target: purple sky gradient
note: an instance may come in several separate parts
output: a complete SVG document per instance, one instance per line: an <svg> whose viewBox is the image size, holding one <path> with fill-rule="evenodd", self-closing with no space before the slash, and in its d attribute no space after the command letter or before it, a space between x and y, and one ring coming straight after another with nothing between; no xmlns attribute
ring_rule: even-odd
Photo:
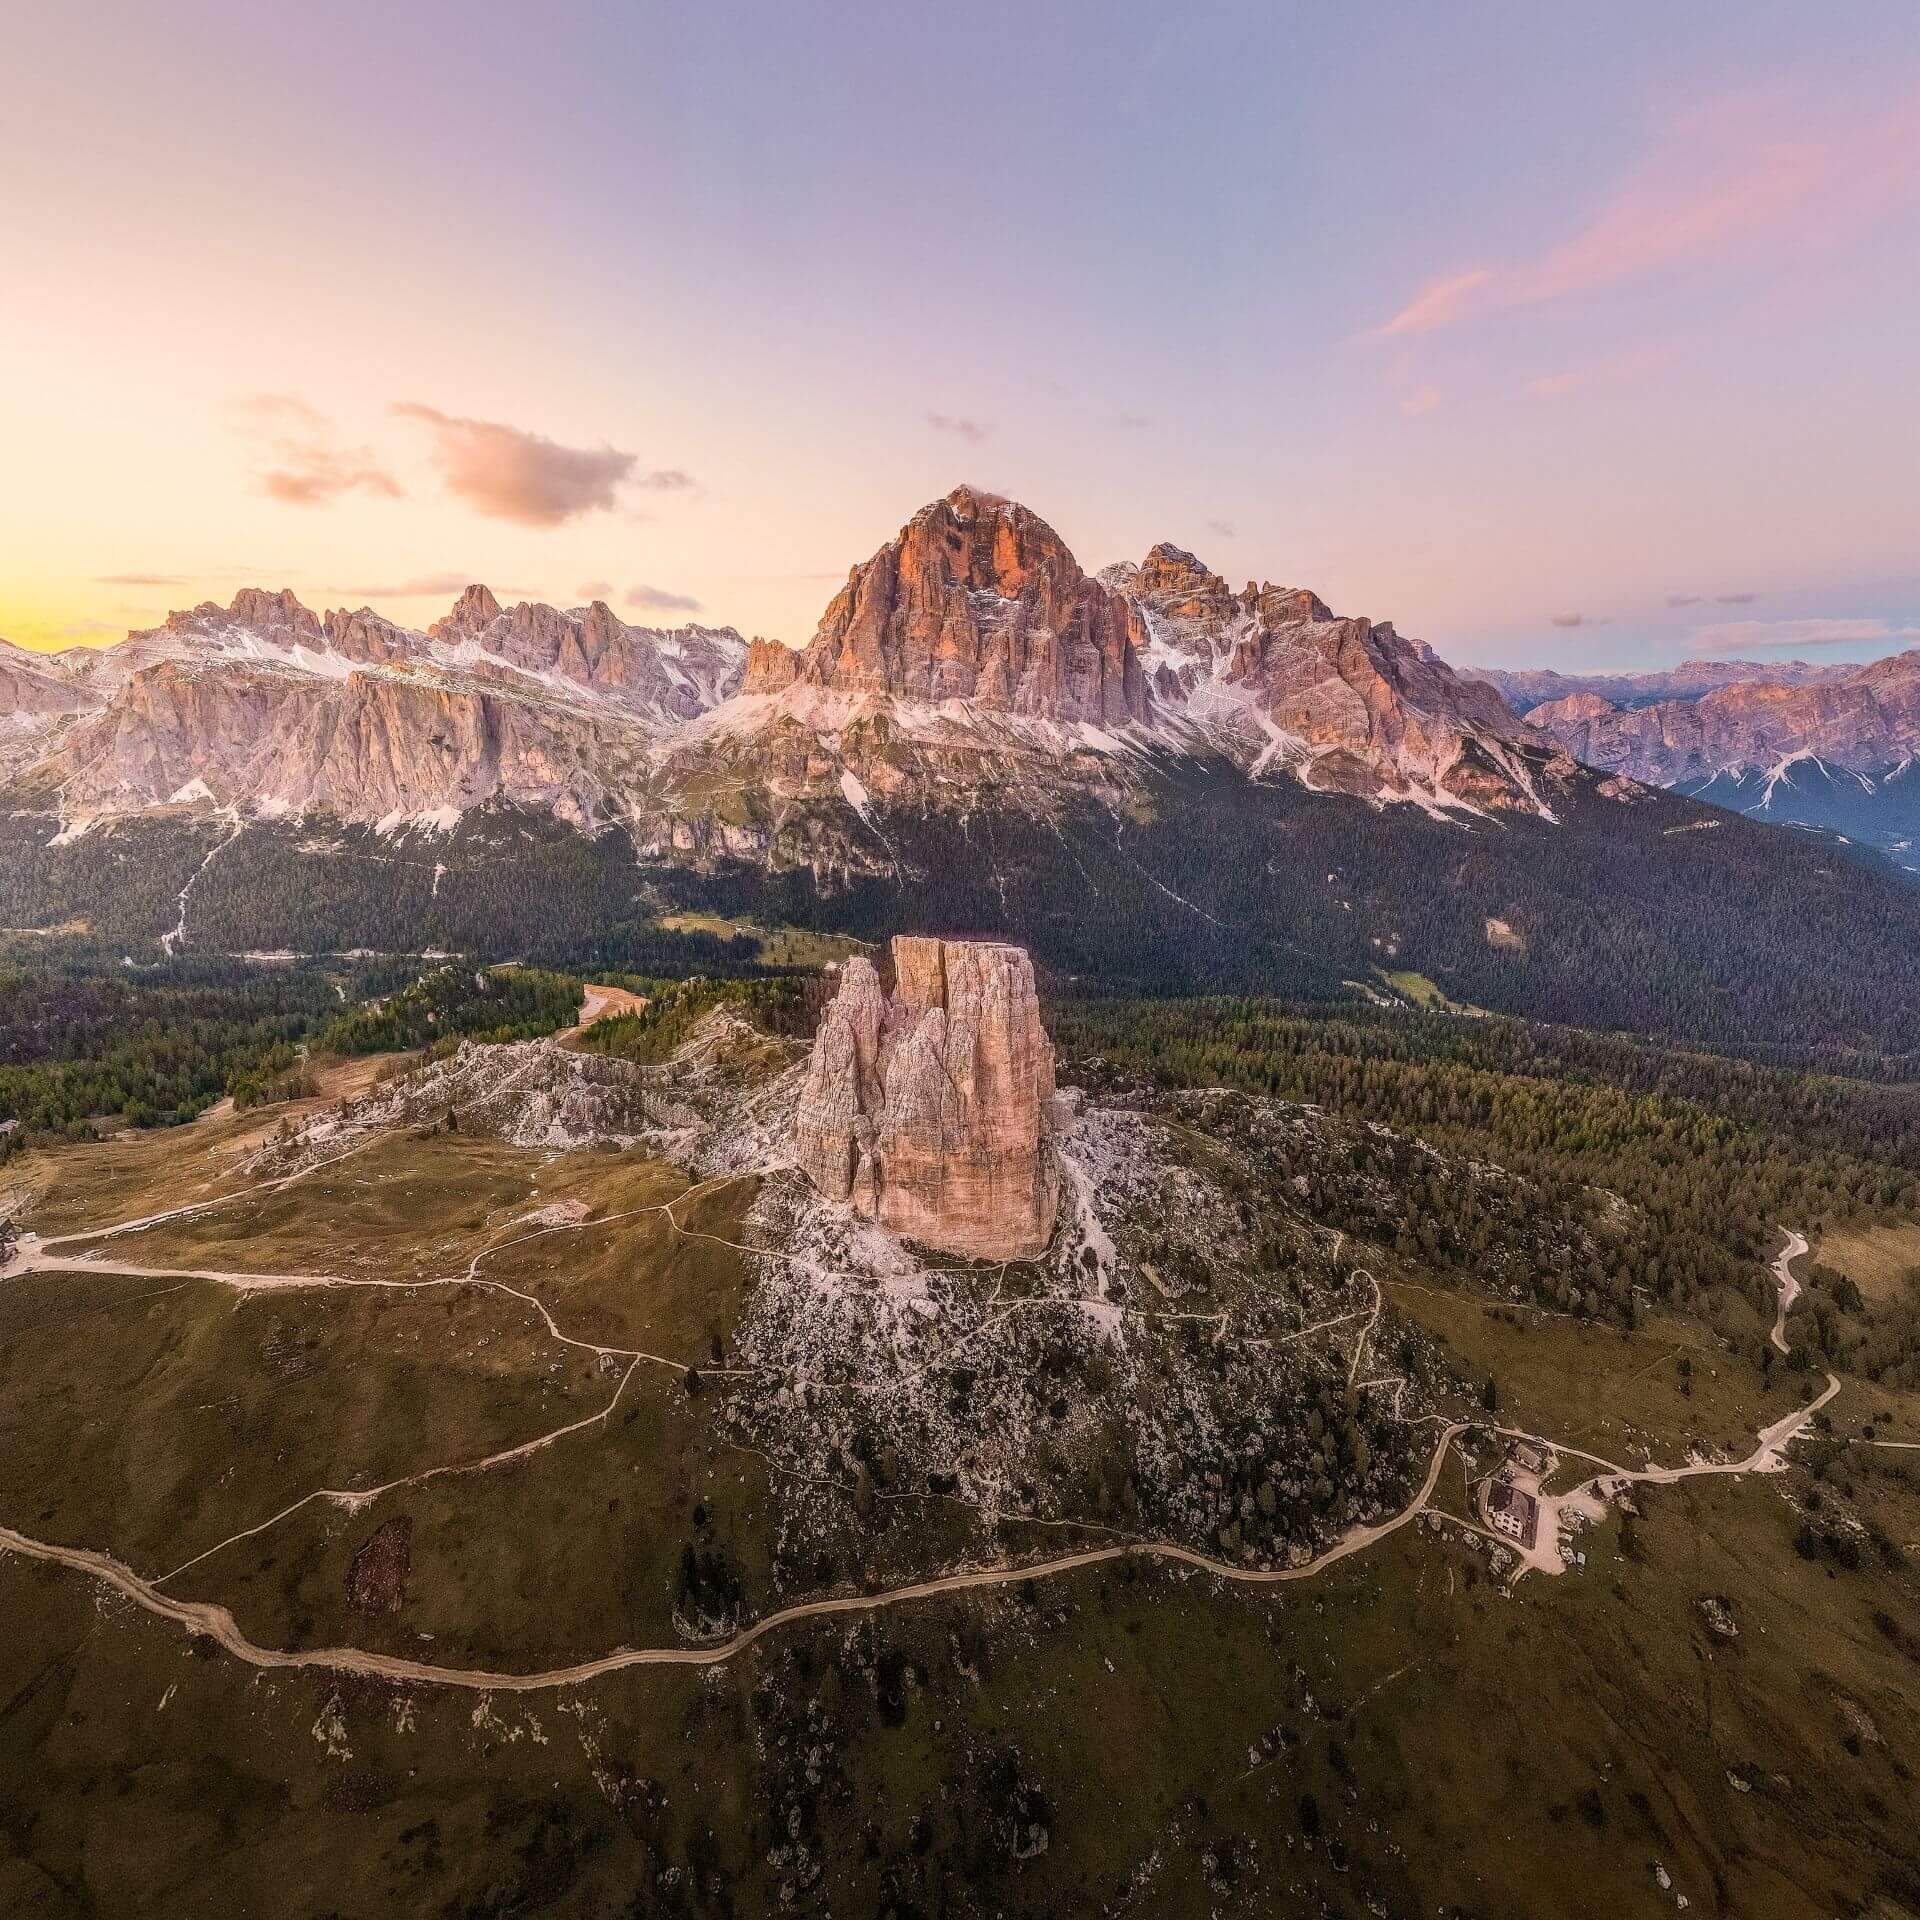
<svg viewBox="0 0 1920 1920"><path fill-rule="evenodd" d="M568 602L585 581L802 642L840 577L925 501L964 479L1017 495L1055 523L1090 568L1172 538L1228 574L1313 586L1340 610L1391 619L1458 662L1660 664L1703 652L1867 657L1920 641L1920 16L1910 0L1821 10L1762 1L1526 11L1506 5L969 5L364 4L0 2L10 80L0 315L0 632L34 645L97 638L256 579L337 604L369 580L407 589L386 610L424 624L469 575Z"/></svg>

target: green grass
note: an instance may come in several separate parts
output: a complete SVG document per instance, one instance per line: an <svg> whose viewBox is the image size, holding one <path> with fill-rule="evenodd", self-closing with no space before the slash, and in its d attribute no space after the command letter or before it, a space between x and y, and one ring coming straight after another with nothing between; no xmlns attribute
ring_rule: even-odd
<svg viewBox="0 0 1920 1920"><path fill-rule="evenodd" d="M237 1296L217 1283L159 1281L119 1275L33 1274L7 1282L0 1300L0 1516L35 1537L109 1549L149 1576L166 1570L322 1484L348 1489L514 1444L589 1411L610 1391L595 1378L592 1357L556 1345L524 1306L470 1290L313 1292Z"/></svg>
<svg viewBox="0 0 1920 1920"><path fill-rule="evenodd" d="M1482 1919L1674 1910L1650 1875L1656 1859L1702 1915L1920 1909L1920 1864L1909 1813L1920 1754L1920 1617L1912 1568L1869 1547L1853 1569L1793 1546L1804 1513L1826 1528L1857 1512L1892 1543L1920 1541L1920 1458L1864 1446L1860 1422L1920 1439L1920 1396L1849 1385L1787 1475L1642 1490L1639 1517L1585 1535L1586 1568L1502 1593L1467 1548L1413 1527L1308 1583L1260 1591L1137 1563L780 1631L720 1671L632 1670L566 1693L485 1696L250 1669L67 1571L0 1558L0 1779L30 1787L0 1796L0 1912L363 1914L881 1913L1128 1914L1470 1913ZM40 1537L105 1547L156 1574L322 1483L356 1486L505 1447L603 1406L619 1376L551 1340L529 1307L475 1288L258 1293L104 1274L27 1276L0 1283L0 1519ZM693 1397L673 1368L643 1362L611 1417L513 1464L403 1487L354 1512L316 1503L182 1575L170 1590L227 1604L253 1639L280 1648L349 1644L437 1661L527 1670L681 1638L673 1618L683 1546L726 1557L753 1616L828 1585L889 1586L962 1559L1060 1548L1072 1536L984 1523L953 1503L816 1494L831 1569L781 1557L793 1486L723 1439L720 1378ZM548 1155L442 1136L393 1139L289 1189L105 1245L138 1263L429 1277L502 1245L481 1271L537 1297L571 1332L704 1367L732 1353L751 1278L735 1252L755 1183L730 1180L659 1216L687 1176L641 1154ZM1439 1336L1468 1390L1491 1373L1502 1418L1621 1461L1738 1449L1797 1400L1806 1376L1733 1357L1696 1321L1656 1312L1630 1333L1443 1290L1382 1260L1392 1315ZM180 1134L64 1153L34 1221L126 1216L229 1182L244 1125L212 1119ZM403 1515L412 1527L405 1601L395 1614L355 1612L347 1569L374 1530ZM521 1213L566 1201L589 1209L589 1225L505 1246ZM1022 1788L1046 1821L1046 1850L1016 1858L1011 1810ZM1698 1602L1727 1601L1741 1633L1716 1642ZM796 1830L821 1878L799 1887Z"/></svg>
<svg viewBox="0 0 1920 1920"><path fill-rule="evenodd" d="M1376 975L1390 988L1409 1004L1422 1010L1477 1015L1483 1015L1483 1009L1453 1000L1428 976L1418 971L1374 968Z"/></svg>
<svg viewBox="0 0 1920 1920"><path fill-rule="evenodd" d="M1464 1552L1408 1532L1310 1586L1260 1595L1160 1572L1096 1571L1018 1591L782 1634L714 1676L635 1670L565 1696L493 1697L337 1684L323 1674L254 1676L158 1622L115 1609L103 1625L84 1581L1 1559L0 1766L37 1789L0 1829L0 1890L35 1892L52 1914L98 1911L239 1912L591 1912L715 1910L721 1888L739 1915L779 1911L789 1812L824 1870L805 1911L938 1910L943 1889L965 1888L978 1910L1035 1915L1127 1910L1158 1915L1389 1911L1519 1916L1665 1911L1648 1863L1659 1859L1697 1913L1853 1912L1878 1893L1911 1899L1914 1867L1902 1771L1920 1763L1913 1663L1872 1622L1903 1598L1886 1574L1839 1575L1795 1558L1777 1484L1708 1482L1650 1493L1627 1547L1615 1525L1589 1536L1587 1573L1498 1595ZM995 1782L1009 1768L1046 1799L1047 1850L1017 1861L995 1816ZM668 1868L707 1884L708 1902L643 1903ZM1731 1601L1741 1637L1713 1643L1697 1603L1707 1593ZM882 1712L877 1677L890 1656L904 1664L900 1725ZM346 1753L330 1756L315 1727L337 1714ZM1840 1703L1865 1712L1877 1737L1857 1739ZM1303 1797L1317 1806L1319 1835L1307 1845Z"/></svg>
<svg viewBox="0 0 1920 1920"><path fill-rule="evenodd" d="M1444 1339L1453 1367L1471 1384L1493 1376L1498 1390L1497 1420L1557 1437L1624 1466L1638 1465L1647 1447L1660 1463L1680 1463L1691 1449L1748 1452L1758 1431L1801 1402L1804 1386L1818 1379L1781 1365L1764 1374L1753 1362L1718 1348L1695 1321L1667 1312L1648 1314L1633 1332L1398 1279L1386 1287L1396 1311ZM1461 1404L1475 1418L1482 1408L1476 1394Z"/></svg>
<svg viewBox="0 0 1920 1920"><path fill-rule="evenodd" d="M758 942L757 958L764 965L812 970L838 963L854 955L872 951L870 944L853 937L789 926L766 929L749 920L730 918L715 913L687 910L664 916L655 923L666 932L704 932L723 939L746 933Z"/></svg>
<svg viewBox="0 0 1920 1920"><path fill-rule="evenodd" d="M1920 1222L1900 1222L1882 1225L1863 1224L1832 1228L1821 1234L1812 1254L1815 1261L1846 1274L1870 1303L1878 1304L1900 1298L1906 1288L1908 1276L1920 1269Z"/></svg>

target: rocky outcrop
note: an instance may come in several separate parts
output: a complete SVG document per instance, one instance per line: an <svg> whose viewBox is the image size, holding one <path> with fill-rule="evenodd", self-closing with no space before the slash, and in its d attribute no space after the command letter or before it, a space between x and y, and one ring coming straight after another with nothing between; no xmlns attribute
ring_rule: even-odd
<svg viewBox="0 0 1920 1920"><path fill-rule="evenodd" d="M636 767L645 742L591 716L545 713L538 704L424 675L352 670L339 679L234 668L210 673L180 661L167 661L134 675L106 707L78 722L62 743L63 803L74 816L92 817L166 803L235 806L270 815L321 813L342 819L397 825L410 819L448 827L467 809L491 800L508 801L586 827L603 818L622 771Z"/></svg>
<svg viewBox="0 0 1920 1920"><path fill-rule="evenodd" d="M61 655L51 669L13 672L0 657L0 722L11 692L45 712L32 728L19 721L0 731L0 777L31 767L38 752L67 817L94 817L166 805L224 805L273 814L323 813L359 822L430 821L444 827L473 806L499 799L588 828L627 813L648 783L648 752L661 735L724 699L737 687L747 648L730 629L651 630L626 626L602 603L570 613L526 603L504 611L486 588L475 586L425 635L364 608L316 614L289 591L242 590L227 608L208 602L98 653Z"/></svg>
<svg viewBox="0 0 1920 1920"><path fill-rule="evenodd" d="M67 672L44 657L0 639L0 781L7 781L42 758L78 715L96 705L99 699Z"/></svg>
<svg viewBox="0 0 1920 1920"><path fill-rule="evenodd" d="M25 727L29 722L82 710L91 703L84 691L66 674L48 663L48 659L0 639L0 723L10 722Z"/></svg>
<svg viewBox="0 0 1920 1920"><path fill-rule="evenodd" d="M1151 702L1134 648L1130 607L1084 573L1057 533L1028 508L964 486L922 509L897 536L852 573L823 616L813 641L790 667L770 653L756 653L746 690L772 692L794 681L851 694L881 694L929 704L956 699L1031 718L1114 726L1150 718Z"/></svg>
<svg viewBox="0 0 1920 1920"><path fill-rule="evenodd" d="M1145 636L1142 655L1159 708L1241 733L1251 747L1255 771L1287 770L1312 787L1360 795L1536 809L1543 805L1531 770L1517 751L1550 752L1549 744L1513 716L1494 688L1458 676L1425 645L1401 637L1391 624L1338 616L1311 590L1251 582L1237 594L1192 554L1163 542L1141 564L1110 567L1099 577L1109 589L1136 607Z"/></svg>
<svg viewBox="0 0 1920 1920"><path fill-rule="evenodd" d="M866 958L851 959L816 1038L795 1118L795 1160L823 1194L916 1241L979 1259L1029 1258L1045 1248L1056 1218L1059 1174L1052 1146L1053 1049L1041 1023L1031 961L1023 948L1000 944L899 937L892 942L893 990L885 992L878 969Z"/></svg>
<svg viewBox="0 0 1920 1920"><path fill-rule="evenodd" d="M489 589L478 585L467 588L448 615L428 628L428 639L467 664L477 664L475 656L490 657L529 674L552 677L584 689L615 695L632 710L667 721L688 719L722 701L739 688L748 651L736 631L692 625L672 630L633 627L620 620L602 600L572 611L526 601L504 610Z"/></svg>
<svg viewBox="0 0 1920 1920"><path fill-rule="evenodd" d="M1758 680L1719 687L1693 700L1673 699L1631 708L1617 706L1594 693L1581 693L1534 708L1526 718L1588 765L1661 786L1708 780L1722 773L1763 772L1808 756L1850 773L1878 773L1920 752L1920 649L1804 683Z"/></svg>

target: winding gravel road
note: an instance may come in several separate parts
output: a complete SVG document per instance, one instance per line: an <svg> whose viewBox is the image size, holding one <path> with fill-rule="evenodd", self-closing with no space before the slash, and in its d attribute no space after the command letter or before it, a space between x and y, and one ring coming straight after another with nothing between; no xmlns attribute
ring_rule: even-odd
<svg viewBox="0 0 1920 1920"><path fill-rule="evenodd" d="M261 1670L319 1670L480 1691L536 1692L577 1686L626 1669L647 1666L713 1667L728 1662L770 1633L802 1621L871 1612L942 1596L1048 1578L1128 1558L1184 1565L1237 1585L1260 1586L1308 1580L1409 1524L1428 1509L1453 1442L1469 1423L1460 1420L1444 1426L1419 1491L1403 1510L1385 1522L1353 1528L1328 1550L1297 1568L1247 1569L1169 1542L1138 1541L1081 1549L1033 1561L965 1569L869 1594L850 1594L803 1602L767 1615L726 1640L703 1646L624 1648L570 1666L523 1673L447 1666L347 1647L286 1650L263 1647L246 1636L227 1607L176 1598L159 1587L208 1554L151 1581L104 1551L42 1541L0 1525L0 1551L84 1573L157 1617L210 1639L241 1662ZM1629 1470L1574 1448L1561 1449L1604 1470L1565 1500L1594 1497L1604 1479L1662 1484L1706 1473L1736 1474L1779 1470L1786 1446L1841 1387L1831 1374L1822 1395L1763 1430L1752 1453L1740 1462ZM47 1249L132 1232L241 1197L236 1193L92 1231L22 1241L1 1271L140 1272L83 1256L52 1256ZM481 1262L509 1242L476 1254L465 1274L427 1283L496 1287L534 1306L560 1340L631 1361L613 1398L616 1403L644 1355L582 1342L561 1332L540 1301L477 1274ZM202 1270L193 1276L245 1290L408 1283L352 1282L321 1275L210 1274ZM392 1484L504 1462L606 1418L603 1411L483 1461L430 1468ZM1789 1263L1807 1250L1806 1238L1789 1230L1787 1247L1774 1263L1782 1295L1773 1338L1783 1352L1785 1315L1799 1289ZM1381 1291L1372 1273L1357 1269L1374 1286L1372 1307L1339 1318L1366 1318L1351 1360L1348 1383L1354 1385L1383 1307ZM707 1181L665 1203L631 1211L661 1212L679 1229L672 1209L713 1183ZM317 1489L294 1505L325 1497L357 1505L376 1490L361 1494ZM291 1507L225 1542L251 1537L282 1519ZM297 1175L252 1190L273 1190ZM154 1270L152 1276L175 1277L176 1270Z"/></svg>
<svg viewBox="0 0 1920 1920"><path fill-rule="evenodd" d="M1355 1528L1317 1559L1293 1569L1244 1569L1169 1543L1138 1543L1086 1549L1031 1562L965 1570L870 1594L837 1596L802 1603L767 1615L728 1640L703 1647L625 1648L571 1666L528 1673L456 1668L348 1648L317 1648L293 1652L262 1647L245 1636L229 1610L215 1603L176 1600L105 1552L54 1545L0 1526L0 1549L88 1574L153 1614L213 1640L236 1659L263 1670L319 1669L402 1682L449 1686L478 1691L537 1692L576 1686L636 1666L709 1667L726 1663L771 1632L805 1620L872 1612L929 1598L1055 1576L1130 1557L1181 1563L1237 1584L1268 1585L1309 1579L1407 1525L1427 1508L1453 1440L1465 1426L1456 1422L1444 1429L1418 1495L1401 1513L1375 1526Z"/></svg>

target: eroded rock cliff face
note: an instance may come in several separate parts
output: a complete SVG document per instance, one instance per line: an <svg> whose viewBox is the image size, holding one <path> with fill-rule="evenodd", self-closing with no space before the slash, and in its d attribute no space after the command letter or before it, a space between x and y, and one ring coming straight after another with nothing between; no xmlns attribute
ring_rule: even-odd
<svg viewBox="0 0 1920 1920"><path fill-rule="evenodd" d="M1154 698L1164 713L1185 711L1207 724L1253 728L1254 771L1285 770L1315 788L1375 798L1405 796L1497 808L1541 809L1545 804L1518 749L1539 750L1543 738L1515 718L1490 685L1458 677L1428 646L1400 635L1390 623L1338 616L1311 590L1251 582L1238 593L1188 551L1162 542L1138 565L1111 566L1099 579L1134 608L1145 634L1140 652Z"/></svg>
<svg viewBox="0 0 1920 1920"><path fill-rule="evenodd" d="M468 667L496 660L525 673L616 696L635 711L669 722L688 719L725 699L738 689L747 649L734 631L691 625L670 631L633 627L620 620L602 600L571 611L525 601L504 610L489 589L479 584L465 590L449 614L428 629L428 638Z"/></svg>
<svg viewBox="0 0 1920 1920"><path fill-rule="evenodd" d="M1142 560L1089 577L1052 527L1020 503L964 486L927 505L846 580L803 652L716 627L629 627L602 601L570 609L500 600L476 584L423 633L364 608L316 613L287 591L242 590L228 607L203 603L113 647L0 679L0 779L22 778L68 822L153 807L218 805L274 816L313 812L373 823L448 823L491 801L531 808L591 829L621 821L646 855L810 866L819 879L894 870L883 820L892 811L1058 816L1087 800L1120 813L1139 807L1145 783L1177 755L1377 802L1552 814L1574 762L1550 737L1516 720L1490 685L1457 677L1432 651L1382 623L1339 617L1306 589L1228 583L1182 547L1161 543ZM19 710L47 700L46 672L72 691L72 706L51 714Z"/></svg>
<svg viewBox="0 0 1920 1920"><path fill-rule="evenodd" d="M1149 719L1151 703L1132 643L1135 627L1131 606L1085 574L1058 534L1037 515L1015 502L962 486L918 512L898 536L851 572L804 653L791 662L757 649L748 669L747 692L775 692L796 681L851 694L889 694L930 704L956 698L1027 717L1111 726Z"/></svg>
<svg viewBox="0 0 1920 1920"><path fill-rule="evenodd" d="M553 715L538 705L442 678L354 669L337 679L233 667L213 673L171 660L135 674L108 706L76 723L63 744L64 802L81 817L127 811L157 802L243 807L269 817L315 813L375 822L434 819L448 826L465 810L491 800L510 801L585 827L595 822L611 783L608 769L636 760L645 742L623 738L613 717Z"/></svg>
<svg viewBox="0 0 1920 1920"><path fill-rule="evenodd" d="M526 602L504 610L485 586L473 586L427 634L403 627L366 608L315 613L290 593L243 589L228 608L208 602L100 652L60 657L51 671L10 672L11 648L0 659L0 777L56 744L46 768L69 820L182 804L234 807L269 817L314 813L384 825L412 822L448 828L471 808L500 800L590 829L628 813L645 789L652 742L737 689L747 645L729 629L628 627L601 602L569 611ZM65 704L25 721L11 719L8 702L50 701L50 688Z"/></svg>
<svg viewBox="0 0 1920 1920"><path fill-rule="evenodd" d="M981 1259L1029 1258L1046 1247L1056 1219L1059 1173L1052 1146L1054 1052L1040 1019L1032 965L1024 949L1009 945L896 936L891 947L896 984L889 995L872 961L852 959L817 1036L795 1119L796 1162L824 1195L926 1245Z"/></svg>
<svg viewBox="0 0 1920 1920"><path fill-rule="evenodd" d="M1526 715L1529 723L1556 738L1585 764L1662 786L1748 769L1763 773L1809 755L1845 771L1876 774L1920 752L1920 649L1828 675L1809 685L1760 680L1723 686L1695 700L1667 700L1633 708L1619 707L1592 692L1542 704Z"/></svg>

